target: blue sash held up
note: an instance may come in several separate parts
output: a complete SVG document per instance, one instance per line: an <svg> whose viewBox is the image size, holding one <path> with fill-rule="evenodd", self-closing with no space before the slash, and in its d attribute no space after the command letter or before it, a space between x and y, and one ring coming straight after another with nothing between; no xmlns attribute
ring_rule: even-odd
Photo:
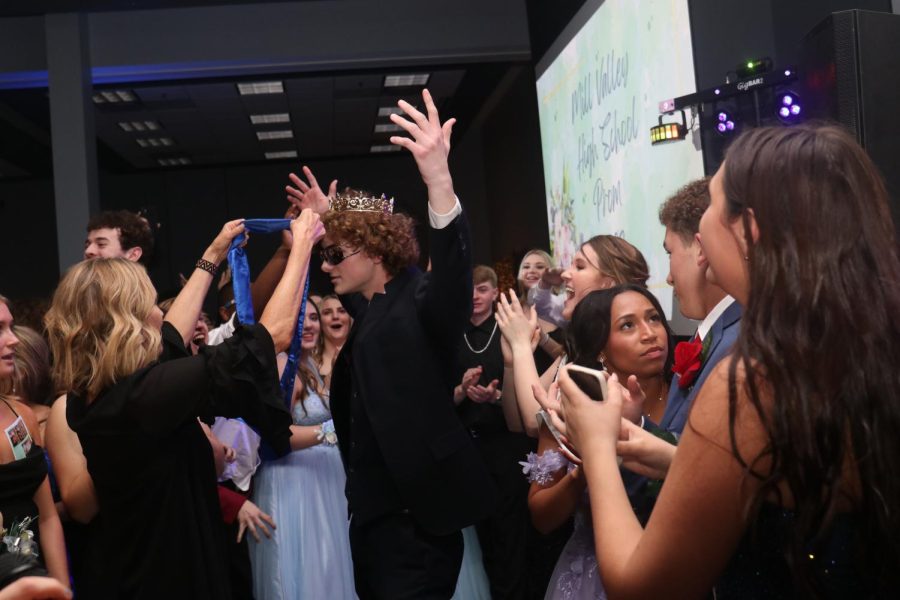
<svg viewBox="0 0 900 600"><path fill-rule="evenodd" d="M228 253L228 261L232 274L232 283L237 315L240 323L248 325L256 323L251 299L249 266L243 244L246 236L242 234L233 240ZM309 291L309 273L308 270L296 328L289 350L287 363L283 371L280 384L284 394L285 407L290 411L298 359L301 352L301 344L306 305ZM289 229L291 219L248 219L243 221L246 231L256 233L271 233Z"/></svg>

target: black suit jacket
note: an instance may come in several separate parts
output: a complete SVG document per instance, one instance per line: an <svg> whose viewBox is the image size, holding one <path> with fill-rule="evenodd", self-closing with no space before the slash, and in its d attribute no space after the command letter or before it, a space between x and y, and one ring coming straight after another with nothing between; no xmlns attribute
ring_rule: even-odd
<svg viewBox="0 0 900 600"><path fill-rule="evenodd" d="M425 531L439 535L453 533L490 515L497 497L494 484L473 441L457 417L452 399L458 347L470 313L472 292L471 255L468 226L463 214L443 229L430 229L431 272L423 273L414 268L395 277L386 285L386 294L376 294L368 305L359 294L341 298L356 320L348 341L334 365L330 403L344 465L349 466L352 441L351 402L363 402L392 482L398 490L404 507ZM357 381L355 390L351 383L351 369Z"/></svg>

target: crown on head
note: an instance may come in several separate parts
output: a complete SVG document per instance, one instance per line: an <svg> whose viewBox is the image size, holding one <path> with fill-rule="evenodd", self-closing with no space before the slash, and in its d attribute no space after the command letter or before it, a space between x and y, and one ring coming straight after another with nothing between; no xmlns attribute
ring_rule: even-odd
<svg viewBox="0 0 900 600"><path fill-rule="evenodd" d="M339 193L334 198L329 200L329 210L341 212L349 211L370 212L378 212L386 214L392 214L394 203L394 197L388 199L383 193L380 197L368 196L359 192L354 192L350 193Z"/></svg>

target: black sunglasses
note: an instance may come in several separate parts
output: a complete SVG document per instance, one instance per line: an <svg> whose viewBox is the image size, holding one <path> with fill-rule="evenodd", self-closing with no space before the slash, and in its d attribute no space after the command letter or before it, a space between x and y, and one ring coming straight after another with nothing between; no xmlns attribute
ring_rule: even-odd
<svg viewBox="0 0 900 600"><path fill-rule="evenodd" d="M337 266L346 259L361 252L361 249L346 255L343 253L343 249L338 245L334 245L326 247L321 247L319 251L320 258L325 262L332 266Z"/></svg>

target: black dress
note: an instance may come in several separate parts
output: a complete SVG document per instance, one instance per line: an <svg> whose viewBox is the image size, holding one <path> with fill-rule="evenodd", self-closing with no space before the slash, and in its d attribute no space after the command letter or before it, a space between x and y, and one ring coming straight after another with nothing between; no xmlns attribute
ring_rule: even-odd
<svg viewBox="0 0 900 600"><path fill-rule="evenodd" d="M795 582L785 554L789 534L795 518L793 512L765 502L751 528L746 534L715 587L715 597L719 600L751 600L760 599L773 600L812 597L809 588L800 588ZM801 585L811 586L817 597L824 600L884 598L895 597L896 590L881 590L883 583L865 573L865 565L860 552L863 541L860 535L862 528L855 514L845 513L837 515L824 539L815 544L809 544L804 560L808 560L806 583Z"/></svg>
<svg viewBox="0 0 900 600"><path fill-rule="evenodd" d="M67 420L80 439L97 494L103 523L102 540L106 562L104 566L105 587L112 589L116 598L162 598L229 599L230 595L213 458L209 442L196 419L217 416L242 417L262 435L279 455L288 452L291 420L281 400L272 340L263 326L242 327L224 344L204 349L198 356L190 356L174 326L163 324L163 352L159 361L130 375L103 392L90 404L74 394L68 395Z"/></svg>
<svg viewBox="0 0 900 600"><path fill-rule="evenodd" d="M35 519L29 528L33 533L35 542L39 543L39 531L37 518L39 515L38 508L33 498L35 494L47 475L47 469L42 448L35 443L24 458L0 465L0 512L3 516L3 527L8 529L14 524L29 516ZM0 551L5 551L5 546L0 546Z"/></svg>

